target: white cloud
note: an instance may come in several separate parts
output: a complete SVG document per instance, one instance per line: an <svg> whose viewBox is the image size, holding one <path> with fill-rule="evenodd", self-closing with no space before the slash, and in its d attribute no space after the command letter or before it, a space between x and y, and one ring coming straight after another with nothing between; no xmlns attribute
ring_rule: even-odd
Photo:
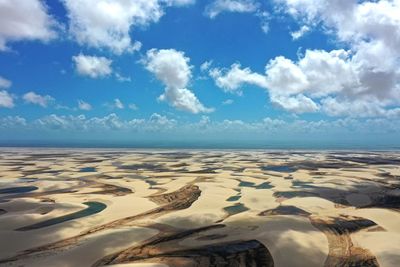
<svg viewBox="0 0 400 267"><path fill-rule="evenodd" d="M358 85L356 69L352 64L350 54L344 50L335 50L328 52L321 50L307 50L304 56L296 62L290 60L283 57L278 57L270 61L266 66L267 86L273 93L286 94L293 94L306 92L315 96L324 96L329 94L336 93L346 90L351 90Z"/></svg>
<svg viewBox="0 0 400 267"><path fill-rule="evenodd" d="M148 121L148 123L150 127L150 129L155 130L161 130L159 129L167 130L172 128L176 126L177 124L176 120L172 119L169 119L168 117L161 115L157 113L155 113L151 115Z"/></svg>
<svg viewBox="0 0 400 267"><path fill-rule="evenodd" d="M12 83L12 82L8 80L1 76L0 77L0 89L3 88L1 89L6 89L10 87L11 87Z"/></svg>
<svg viewBox="0 0 400 267"><path fill-rule="evenodd" d="M380 117L395 118L399 118L400 114L400 108L386 108L385 104L375 99L370 100L366 99L366 100L363 99L355 101L351 101L335 98L329 97L321 100L322 106L324 111L328 114L332 116L358 117Z"/></svg>
<svg viewBox="0 0 400 267"><path fill-rule="evenodd" d="M82 100L78 100L78 109L88 111L92 109L92 107L89 103Z"/></svg>
<svg viewBox="0 0 400 267"><path fill-rule="evenodd" d="M257 17L260 21L260 26L262 31L267 34L269 31L269 24L270 16L268 12L262 10L260 2L257 0L214 0L205 7L204 14L211 19L215 18L219 15L225 12L240 13L249 13Z"/></svg>
<svg viewBox="0 0 400 267"><path fill-rule="evenodd" d="M121 75L120 73L115 73L115 78L116 76L117 81L122 82L131 82L131 77Z"/></svg>
<svg viewBox="0 0 400 267"><path fill-rule="evenodd" d="M114 100L114 104L115 108L120 109L124 109L124 105L121 101L121 100L117 98L115 99Z"/></svg>
<svg viewBox="0 0 400 267"><path fill-rule="evenodd" d="M13 108L15 106L14 102L14 98L11 94L4 90L3 90L1 91L0 92L0 109L1 107L6 108Z"/></svg>
<svg viewBox="0 0 400 267"><path fill-rule="evenodd" d="M312 29L309 26L305 25L303 25L299 30L292 32L291 33L292 39L295 40L300 39L302 37Z"/></svg>
<svg viewBox="0 0 400 267"><path fill-rule="evenodd" d="M254 0L214 0L213 2L206 6L205 11L205 15L209 17L210 18L214 18L218 16L220 14L224 12L250 13L255 12L259 7L259 3Z"/></svg>
<svg viewBox="0 0 400 267"><path fill-rule="evenodd" d="M158 79L168 87L173 88L183 88L187 86L192 76L191 69L192 68L189 64L190 59L183 54L185 53L172 49L163 49L159 50L155 49L152 49L147 52L146 69L153 73Z"/></svg>
<svg viewBox="0 0 400 267"><path fill-rule="evenodd" d="M246 68L242 69L240 63L235 63L228 69L224 69L214 68L209 71L210 75L215 81L216 85L222 89L227 92L237 92L240 94L241 85L242 86L245 84L249 84L261 87L267 87L267 84L265 76L252 72L250 68Z"/></svg>
<svg viewBox="0 0 400 267"><path fill-rule="evenodd" d="M349 1L335 0L331 1L311 0L276 0L277 3L282 4L286 11L302 24L308 27L315 27L322 24L328 34L333 34L340 41L350 47L349 51L338 50L330 51L312 51L296 64L307 78L307 83L303 85L302 92L307 91L316 95L325 96L330 94L329 98L321 100L323 110L332 115L346 114L351 115L355 113L361 116L387 116L394 113L400 103L400 0L389 1L385 0L373 1ZM288 86L294 84L289 81Z"/></svg>
<svg viewBox="0 0 400 267"><path fill-rule="evenodd" d="M282 4L284 9L290 14L303 23L313 26L321 22L327 27L334 30L334 32L339 39L353 44L363 42L367 42L379 40L383 42L391 49L400 50L399 46L400 40L397 38L400 34L398 29L400 22L400 18L398 15L400 11L400 0L394 0L361 1L351 0L347 1L339 0L324 1L320 0L275 0L278 4Z"/></svg>
<svg viewBox="0 0 400 267"><path fill-rule="evenodd" d="M256 85L269 91L271 102L282 108L294 113L313 112L320 110L325 111L328 115L337 116L347 114L361 117L382 116L393 113L392 107L400 104L400 72L396 69L388 70L388 72L373 70L361 64L357 53L353 55L351 51L339 50L333 50L329 52L322 50L306 50L305 54L299 58L296 62L281 56L274 58L267 63L265 74L254 73L248 68L243 68L238 64L233 64L229 70L213 69L209 73L215 80L216 85L226 91L234 92L240 91L240 87L246 84ZM322 109L320 109L318 102L322 103ZM336 103L346 103L346 105L340 105ZM356 106L359 112L354 112ZM345 111L346 106L350 108Z"/></svg>
<svg viewBox="0 0 400 267"><path fill-rule="evenodd" d="M224 105L230 105L234 103L234 100L230 99L226 99L228 100L225 100L221 103Z"/></svg>
<svg viewBox="0 0 400 267"><path fill-rule="evenodd" d="M111 74L112 73L112 69L111 65L113 61L104 57L89 56L87 55L80 54L77 56L73 56L73 61L74 61L77 72L81 75L86 76L93 78L99 78L107 76Z"/></svg>
<svg viewBox="0 0 400 267"><path fill-rule="evenodd" d="M104 106L111 110L116 109L124 109L125 107L125 106L121 100L117 98L113 100L114 101L110 103L108 102L105 103Z"/></svg>
<svg viewBox="0 0 400 267"><path fill-rule="evenodd" d="M54 19L48 14L47 9L43 1L37 0L0 0L0 52L8 49L7 44L10 42L25 40L38 40L46 42L56 37L56 33L55 28L58 26Z"/></svg>
<svg viewBox="0 0 400 267"><path fill-rule="evenodd" d="M264 11L258 11L256 14L259 19L260 19L261 27L262 31L266 34L268 33L270 29L269 22L270 18L270 14L268 12Z"/></svg>
<svg viewBox="0 0 400 267"><path fill-rule="evenodd" d="M48 95L43 96L31 91L23 95L23 100L27 103L38 105L45 108L46 107L50 104L54 102L55 100L54 98Z"/></svg>
<svg viewBox="0 0 400 267"><path fill-rule="evenodd" d="M8 116L0 118L0 128L4 128L2 129L9 128L25 128L27 125L27 123L26 119L19 116Z"/></svg>
<svg viewBox="0 0 400 267"><path fill-rule="evenodd" d="M145 61L146 69L152 73L166 86L165 91L159 98L159 100L168 102L172 106L178 109L193 113L210 112L213 110L205 107L197 98L191 90L187 89L192 76L191 69L192 68L189 64L190 59L184 55L184 53L173 49L161 50L152 49L147 52L147 56Z"/></svg>
<svg viewBox="0 0 400 267"><path fill-rule="evenodd" d="M129 109L134 110L138 110L139 109L137 105L133 103L132 103L128 105Z"/></svg>
<svg viewBox="0 0 400 267"><path fill-rule="evenodd" d="M58 130L78 132L88 132L92 133L99 130L102 134L105 131L116 131L120 132L125 131L136 131L145 133L148 132L157 132L166 131L174 128L177 123L174 119L170 119L157 113L152 114L148 119L141 119L123 120L114 113L108 115L103 117L96 117L88 118L84 115L72 116L73 115L64 116L53 114L40 118L28 123L28 127L40 130ZM0 118L0 128L5 128L5 125L2 125L2 121Z"/></svg>
<svg viewBox="0 0 400 267"><path fill-rule="evenodd" d="M195 0L164 0L160 2L166 3L169 6L182 6L194 4L197 1Z"/></svg>
<svg viewBox="0 0 400 267"><path fill-rule="evenodd" d="M319 110L319 106L311 99L301 94L299 94L294 96L276 95L271 95L271 103L272 103L290 112L297 113L315 112Z"/></svg>
<svg viewBox="0 0 400 267"><path fill-rule="evenodd" d="M211 60L207 61L206 61L201 64L200 67L201 72L205 72L208 71L213 63L213 61Z"/></svg>
<svg viewBox="0 0 400 267"><path fill-rule="evenodd" d="M117 54L121 54L125 52L133 52L141 49L141 43L137 41L133 41L130 36L130 31L138 27L143 27L156 22L162 17L166 6L180 6L192 4L195 0L137 0L133 1L119 0L62 0L67 10L69 21L69 30L73 37L81 44L96 48L106 48Z"/></svg>
<svg viewBox="0 0 400 267"><path fill-rule="evenodd" d="M373 134L374 138L388 134L395 136L400 132L400 111L397 109L397 117L372 119L356 119L350 118L331 120L317 120L309 121L298 119L285 120L267 117L256 121L248 122L240 120L230 120L214 121L203 115L198 122L177 121L166 116L155 113L148 118L136 118L128 120L122 119L113 113L102 117L88 117L84 115L72 116L49 115L30 121L18 116L11 116L0 118L0 129L5 129L12 129L12 133L21 132L25 136L28 130L38 133L46 133L46 137L50 136L51 132L58 136L59 131L77 134L83 133L105 137L104 132L115 131L120 136L125 136L131 140L133 134L147 138L149 133L163 134L181 141L181 136L189 136L195 139L222 137L226 140L233 140L237 141L240 134L246 139L253 137L269 140L290 136L298 138L302 136L308 140L314 133L317 138L330 138L339 134L343 137L349 137L353 140L358 133L362 137ZM0 133L6 133L3 130Z"/></svg>

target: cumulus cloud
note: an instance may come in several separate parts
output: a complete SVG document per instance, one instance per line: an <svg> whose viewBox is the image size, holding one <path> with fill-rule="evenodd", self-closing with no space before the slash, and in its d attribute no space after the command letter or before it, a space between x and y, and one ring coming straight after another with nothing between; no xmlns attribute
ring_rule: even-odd
<svg viewBox="0 0 400 267"><path fill-rule="evenodd" d="M190 59L183 54L185 53L171 49L164 49L160 50L152 49L147 52L147 55L145 61L146 69L155 75L157 79L161 81L166 86L165 91L159 98L159 100L168 102L172 106L180 110L181 110L193 113L211 112L213 110L205 107L198 99L193 92L188 89L187 88L192 77L191 67L189 64Z"/></svg>
<svg viewBox="0 0 400 267"><path fill-rule="evenodd" d="M224 105L230 105L234 103L234 100L230 99L226 99L228 100L225 100L221 103Z"/></svg>
<svg viewBox="0 0 400 267"><path fill-rule="evenodd" d="M78 100L78 108L79 110L83 110L88 111L92 109L92 107L89 103L82 100Z"/></svg>
<svg viewBox="0 0 400 267"><path fill-rule="evenodd" d="M6 108L13 108L15 106L14 102L14 98L11 94L4 90L3 90L1 91L0 92L0 109L1 107Z"/></svg>
<svg viewBox="0 0 400 267"><path fill-rule="evenodd" d="M37 0L2 0L0 3L0 52L8 49L7 43L11 42L25 40L38 40L46 42L56 37L56 29L58 25L52 17L48 14L47 9L43 1Z"/></svg>
<svg viewBox="0 0 400 267"><path fill-rule="evenodd" d="M261 30L265 33L269 33L269 24L270 16L268 12L262 10L260 2L256 0L214 0L205 7L204 14L211 19L215 18L219 15L225 12L240 13L249 13L255 15L260 21Z"/></svg>
<svg viewBox="0 0 400 267"><path fill-rule="evenodd" d="M304 55L296 62L281 56L275 58L267 62L265 74L254 73L248 68L243 68L238 64L233 64L230 69L211 69L210 74L215 80L216 85L226 91L237 92L245 84L254 85L268 90L271 102L284 109L295 113L314 112L320 110L319 100L323 106L330 105L321 109L331 116L346 115L353 112L345 112L346 106L359 106L371 105L369 112L355 113L361 116L380 116L386 113L381 111L387 106L399 104L398 87L384 87L386 80L379 84L374 84L382 91L376 91L371 83L372 76L363 76L358 63L351 52L343 50L334 50L329 52L322 50L307 50ZM345 103L339 108L338 102Z"/></svg>
<svg viewBox="0 0 400 267"><path fill-rule="evenodd" d="M137 138L141 136L146 138L151 134L167 134L173 138L180 140L182 136L190 135L195 140L218 136L222 137L226 140L237 140L241 136L247 140L251 137L260 138L271 141L270 139L290 136L303 137L306 141L311 136L322 138L336 136L340 133L342 138L347 137L353 138L357 133L364 137L372 134L375 139L377 134L381 136L396 136L400 131L400 117L387 118L359 119L348 118L332 120L314 120L310 121L299 119L284 120L277 118L266 118L250 122L239 120L227 120L215 121L206 116L202 116L198 122L191 122L177 121L164 115L155 113L146 118L123 119L114 113L101 117L87 117L83 115L74 116L70 115L57 115L53 114L29 121L24 118L16 116L11 116L0 118L0 133L7 133L6 129L11 129L12 133L22 132L24 137L27 131L33 131L37 133L45 133L48 138L53 132L57 137L59 132L76 134L89 133L93 137L96 133L104 139L104 133L112 131L131 139L134 133ZM111 137L116 135L106 135Z"/></svg>
<svg viewBox="0 0 400 267"><path fill-rule="evenodd" d="M67 10L69 21L69 30L72 36L81 44L96 48L106 48L117 54L121 54L125 52L133 52L141 49L141 43L137 41L132 40L130 36L130 31L138 27L143 27L156 22L163 16L165 7L170 6L180 6L192 4L195 0L137 0L133 1L119 0L62 0Z"/></svg>
<svg viewBox="0 0 400 267"><path fill-rule="evenodd" d="M118 98L114 99L111 103L107 102L103 105L106 107L112 110L113 109L124 109L125 107L124 103Z"/></svg>
<svg viewBox="0 0 400 267"><path fill-rule="evenodd" d="M123 76L123 75L119 73L115 73L115 78L116 76L117 81L122 82L131 82L131 77L125 76Z"/></svg>
<svg viewBox="0 0 400 267"><path fill-rule="evenodd" d="M200 66L200 70L203 72L204 72L208 71L213 63L213 62L214 61L211 60L203 62Z"/></svg>
<svg viewBox="0 0 400 267"><path fill-rule="evenodd" d="M256 16L260 19L261 29L266 35L269 31L270 27L269 25L270 15L268 12L264 11L257 11L256 14Z"/></svg>
<svg viewBox="0 0 400 267"><path fill-rule="evenodd" d="M328 98L320 100L324 111L331 115L344 116L356 113L360 116L386 116L396 113L396 108L400 103L400 17L400 1L359 1L353 0L349 1L335 0L331 1L311 0L274 0L279 4L291 15L306 27L311 28L322 24L328 34L333 34L339 41L348 45L350 49L346 51L342 50L324 51L307 51L305 56L296 63L284 58L276 59L277 63L286 61L286 64L276 64L276 68L272 67L268 70L275 73L276 85L280 84L279 80L289 79L283 89L294 86L300 93L308 93L314 96L324 96ZM288 73L285 68L278 69L284 65L291 68Z"/></svg>
<svg viewBox="0 0 400 267"><path fill-rule="evenodd" d="M61 115L52 114L32 121L27 125L31 128L38 130L58 130L79 132L106 131L129 131L152 132L164 131L171 129L176 125L176 121L165 116L155 113L151 115L148 119L140 119L124 120L118 117L114 112L104 117L95 117L89 118L84 115L73 116L71 115ZM2 127L0 119L0 129Z"/></svg>
<svg viewBox="0 0 400 267"><path fill-rule="evenodd" d="M294 96L278 95L271 95L271 103L275 104L275 105L284 109L290 112L297 113L299 113L314 112L319 110L319 105L315 103L312 99L301 94L299 94Z"/></svg>
<svg viewBox="0 0 400 267"><path fill-rule="evenodd" d="M195 0L164 0L160 2L165 3L168 5L166 6L183 6L193 4L197 1Z"/></svg>
<svg viewBox="0 0 400 267"><path fill-rule="evenodd" d="M138 110L139 109L137 105L133 103L132 103L128 105L129 109L134 110Z"/></svg>
<svg viewBox="0 0 400 267"><path fill-rule="evenodd" d="M80 54L77 56L73 56L72 58L75 64L76 70L79 74L83 76L87 76L93 78L99 78L107 76L111 74L112 73L112 69L111 65L113 61L104 57L91 56Z"/></svg>
<svg viewBox="0 0 400 267"><path fill-rule="evenodd" d="M115 108L120 109L124 109L124 105L121 101L121 100L117 98L115 99L114 100L114 104Z"/></svg>
<svg viewBox="0 0 400 267"><path fill-rule="evenodd" d="M240 89L244 84L248 84L255 85L261 87L267 87L266 79L263 75L252 72L250 68L245 68L243 69L239 63L235 63L229 69L225 69L215 68L211 69L209 73L211 77L215 80L216 85L222 89L227 92L234 92L241 93Z"/></svg>
<svg viewBox="0 0 400 267"><path fill-rule="evenodd" d="M291 33L292 39L295 40L300 39L302 37L312 29L309 26L305 25L303 25L299 30L292 32Z"/></svg>
<svg viewBox="0 0 400 267"><path fill-rule="evenodd" d="M25 128L27 125L27 121L26 119L19 116L7 116L0 118L0 128L6 129L7 128Z"/></svg>
<svg viewBox="0 0 400 267"><path fill-rule="evenodd" d="M54 102L55 100L54 98L48 95L44 95L44 96L37 94L36 93L31 91L23 95L23 100L27 103L38 105L45 108L50 104Z"/></svg>
<svg viewBox="0 0 400 267"><path fill-rule="evenodd" d="M400 100L400 17L394 14L400 14L400 1L387 1L383 0L371 2L343 1L337 0L331 1L309 0L275 0L285 6L288 13L305 25L300 29L310 29L316 25L323 24L328 33L334 33L337 38L348 45L350 49L338 49L329 51L321 50L306 50L304 55L300 55L297 61L280 56L268 61L264 74L254 73L248 68L243 68L238 64L232 65L230 69L213 68L209 74L215 79L216 85L227 91L240 91L240 87L244 84L252 84L268 90L271 102L276 105L291 112L297 113L322 111L331 116L357 116L361 117L390 116L396 115Z"/></svg>
<svg viewBox="0 0 400 267"><path fill-rule="evenodd" d="M257 1L251 0L214 0L213 2L206 6L205 11L205 15L209 17L210 18L214 18L218 16L220 14L224 12L228 12L247 13L255 12L259 7L259 3Z"/></svg>
<svg viewBox="0 0 400 267"><path fill-rule="evenodd" d="M12 83L12 82L1 76L0 77L0 89L6 89L10 87L11 87Z"/></svg>

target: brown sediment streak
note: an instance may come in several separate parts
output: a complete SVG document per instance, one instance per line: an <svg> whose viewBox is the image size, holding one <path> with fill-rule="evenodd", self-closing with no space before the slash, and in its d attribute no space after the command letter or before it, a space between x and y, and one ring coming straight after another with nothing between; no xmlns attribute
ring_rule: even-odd
<svg viewBox="0 0 400 267"><path fill-rule="evenodd" d="M346 216L343 215L339 217L321 217L313 216L309 213L294 206L280 206L274 209L267 210L258 214L260 216L283 215L295 215L309 217L312 224L326 235L329 245L329 254L325 262L325 267L338 266L365 266L370 267L375 266L379 266L375 257L371 252L366 249L354 246L351 239L350 234L366 228L373 230L377 229L378 226L372 221L363 218Z"/></svg>
<svg viewBox="0 0 400 267"><path fill-rule="evenodd" d="M122 196L133 193L132 192L132 190L128 188L123 187L109 184L100 183L96 183L96 187L102 188L100 189L102 190L86 193L89 194L111 194L115 196Z"/></svg>
<svg viewBox="0 0 400 267"><path fill-rule="evenodd" d="M180 240L195 234L212 229L224 227L224 225L214 225L210 226L188 230L172 234L161 233L150 240L141 245L132 247L106 257L96 262L93 267L117 264L136 263L143 263L147 262L167 264L169 266L175 266L179 267L190 266L208 267L213 266L258 266L273 267L274 263L271 254L265 246L256 240L227 242L214 244L205 245L193 248L186 248L179 245Z"/></svg>
<svg viewBox="0 0 400 267"><path fill-rule="evenodd" d="M186 185L178 190L169 194L154 196L152 198L156 197L161 203L160 199L165 199L164 205L143 213L136 215L123 218L92 228L78 235L49 244L26 250L16 256L9 258L0 260L0 264L2 263L19 260L20 258L32 254L52 250L59 249L73 245L86 236L108 229L115 228L132 222L141 219L152 216L158 216L175 210L179 210L188 208L197 200L201 193L199 187L195 185Z"/></svg>
<svg viewBox="0 0 400 267"><path fill-rule="evenodd" d="M131 247L105 257L96 262L93 267L97 266L101 266L114 264L121 263L125 263L147 259L169 249L176 248L179 244L170 245L165 247L162 245L168 244L168 242L178 241L184 238L194 234L213 229L222 228L226 226L218 223L217 225L213 225L199 228L181 231L172 229L165 229L163 224L160 228L160 225L152 225L151 228L161 231L156 235L139 245ZM164 230L169 230L167 232Z"/></svg>
<svg viewBox="0 0 400 267"><path fill-rule="evenodd" d="M375 267L379 266L376 257L368 250L354 245L351 239L350 234L365 228L377 226L374 222L363 218L346 216L334 217L324 217L310 216L311 223L325 234L328 240L329 246L329 254L324 265L325 267L342 266L358 266Z"/></svg>
<svg viewBox="0 0 400 267"><path fill-rule="evenodd" d="M155 203L159 205L167 205L171 203L174 203L180 200L182 200L182 198L186 198L186 194L195 190L198 190L198 187L194 188L192 188L194 187L189 185L176 191L169 193L162 194L149 196L148 198ZM198 195L196 198L197 199Z"/></svg>

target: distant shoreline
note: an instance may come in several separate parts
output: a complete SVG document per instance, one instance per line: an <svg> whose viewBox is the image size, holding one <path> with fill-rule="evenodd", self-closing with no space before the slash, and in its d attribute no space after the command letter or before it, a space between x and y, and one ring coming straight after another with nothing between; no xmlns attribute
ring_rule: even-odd
<svg viewBox="0 0 400 267"><path fill-rule="evenodd" d="M127 147L117 146L54 146L50 145L46 146L45 145L19 146L8 146L0 145L0 152L3 150L22 150L26 149L29 150L33 149L44 150L104 150L111 151L115 150L126 151L138 151L142 150L147 151L169 151L173 150L192 151L216 151L261 151L272 152L276 151L287 152L319 152L323 151L332 152L338 151L343 152L395 152L400 151L400 148L396 147L392 148L382 147L381 148L351 147L342 148L336 147L311 147L307 148L303 147L199 147L186 147L182 146L170 147L161 147L155 146L151 147L125 146Z"/></svg>

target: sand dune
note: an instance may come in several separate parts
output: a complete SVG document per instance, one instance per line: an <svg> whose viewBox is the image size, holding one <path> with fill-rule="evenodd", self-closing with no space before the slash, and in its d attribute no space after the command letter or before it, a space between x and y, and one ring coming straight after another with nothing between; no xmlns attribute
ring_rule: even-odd
<svg viewBox="0 0 400 267"><path fill-rule="evenodd" d="M108 266L123 267L212 266L375 266L398 267L400 260L400 154L396 152L333 152L238 151L142 150L2 149L0 153L0 244L0 266Z"/></svg>

